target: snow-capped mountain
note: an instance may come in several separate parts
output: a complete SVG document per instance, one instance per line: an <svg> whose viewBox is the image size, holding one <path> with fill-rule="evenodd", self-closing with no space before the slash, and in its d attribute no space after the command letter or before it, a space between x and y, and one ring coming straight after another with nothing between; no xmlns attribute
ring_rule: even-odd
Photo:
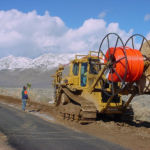
<svg viewBox="0 0 150 150"><path fill-rule="evenodd" d="M57 55L49 53L50 54L45 54L34 59L27 58L23 57L16 57L11 55L7 57L4 57L0 59L0 70L4 70L9 69L9 70L22 69L31 69L29 68L44 70L49 70L53 68L58 66L60 64L68 64L70 60L72 60L74 58L75 54L61 54Z"/></svg>

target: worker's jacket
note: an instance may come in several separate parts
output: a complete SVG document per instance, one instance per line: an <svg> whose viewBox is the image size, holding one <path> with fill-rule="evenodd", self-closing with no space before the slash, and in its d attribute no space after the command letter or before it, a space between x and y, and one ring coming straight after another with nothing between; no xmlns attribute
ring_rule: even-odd
<svg viewBox="0 0 150 150"><path fill-rule="evenodd" d="M28 99L28 97L27 90L22 90L22 99Z"/></svg>

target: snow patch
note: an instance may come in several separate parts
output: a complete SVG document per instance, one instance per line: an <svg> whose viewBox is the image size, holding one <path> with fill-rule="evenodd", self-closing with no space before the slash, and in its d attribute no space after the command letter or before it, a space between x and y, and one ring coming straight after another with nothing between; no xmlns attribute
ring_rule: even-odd
<svg viewBox="0 0 150 150"><path fill-rule="evenodd" d="M59 54L59 55L48 53L50 54L45 54L34 59L32 59L24 57L16 57L11 55L7 57L4 57L0 59L0 70L5 70L10 69L8 70L23 69L28 69L33 68L31 69L47 70L51 70L51 69L56 67L60 64L67 64L74 58L75 54Z"/></svg>

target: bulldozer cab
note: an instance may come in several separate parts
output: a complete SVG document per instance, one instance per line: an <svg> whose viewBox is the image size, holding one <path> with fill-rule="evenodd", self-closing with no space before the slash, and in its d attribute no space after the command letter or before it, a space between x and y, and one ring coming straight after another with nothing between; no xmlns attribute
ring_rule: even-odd
<svg viewBox="0 0 150 150"><path fill-rule="evenodd" d="M107 92L111 91L111 84L108 80L104 82L103 82L102 78L100 78L98 79L99 74L101 71L103 67L103 66L100 64L104 62L102 58L98 58L97 55L98 52L93 51L89 51L89 54L87 55L76 55L74 60L71 62L70 67L70 72L68 80L70 84L70 89L74 89L74 91L80 91L83 93L80 95L86 98L88 96L87 100L89 97L97 103L97 107L99 111L106 107L107 103L107 102L110 97L109 93L104 92L100 89L104 89L108 91ZM120 97L118 95L114 97L110 104L111 107L116 107L116 104L119 108L122 104L122 101ZM93 85L97 80L96 86L95 84L93 91L91 93L90 90L91 90ZM117 88L117 83L116 86Z"/></svg>
<svg viewBox="0 0 150 150"><path fill-rule="evenodd" d="M97 57L96 56L92 56L92 52L94 51L90 51L88 55L76 55L75 60L72 61L70 69L70 78L71 76L70 80L72 81L72 85L77 87L81 89L88 88L89 88L90 84L89 86L89 81L90 79L95 77L98 73L100 68L100 65L98 63L99 61ZM94 53L96 53L95 51Z"/></svg>
<svg viewBox="0 0 150 150"><path fill-rule="evenodd" d="M93 101L96 105L98 111L101 112L105 107L106 109L107 103L108 101L111 96L108 94L110 93L112 84L107 80L103 81L104 75L100 77L100 75L103 69L103 67L101 64L105 62L103 60L100 56L99 58L97 52L93 51L89 51L89 54L87 55L76 55L74 60L72 60L69 66L69 75L63 78L64 77L58 77L62 79L61 80L58 84L59 85L61 84L62 87L66 87L72 92L76 95L79 95L84 98L88 100ZM114 109L114 108L122 106L122 101L119 95L116 96L112 98L110 105L109 103L109 108ZM57 75L62 75L67 72L66 71L60 68L59 71L56 72L60 73ZM107 109L107 112L112 111L109 109ZM118 108L117 111L115 110L117 112L118 112ZM116 86L117 88L117 83Z"/></svg>

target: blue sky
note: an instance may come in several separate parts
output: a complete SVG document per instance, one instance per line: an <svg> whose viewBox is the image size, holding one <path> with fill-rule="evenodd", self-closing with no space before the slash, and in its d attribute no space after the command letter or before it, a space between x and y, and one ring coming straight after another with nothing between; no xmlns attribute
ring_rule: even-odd
<svg viewBox="0 0 150 150"><path fill-rule="evenodd" d="M5 0L3 1L1 0L0 5L0 9L3 10L17 9L24 12L28 12L34 10L36 10L38 14L39 14L43 15L47 9L48 12L49 10L50 15L54 16L58 16L65 22L67 26L72 28L76 28L82 25L85 20L89 18L97 18L100 13L102 12L106 12L105 21L106 19L107 23L113 22L117 22L119 23L121 28L128 31L129 29L133 28L136 33L140 33L145 35L150 29L150 20L148 21L144 21L144 17L146 14L150 14L150 1L148 0Z"/></svg>
<svg viewBox="0 0 150 150"><path fill-rule="evenodd" d="M36 16L45 16L45 11L49 11L49 16L53 17L55 16L61 19L65 27L63 27L64 31L67 30L69 31L69 35L72 30L76 31L82 27L86 20L93 19L102 19L106 24L106 28L112 23L118 23L118 29L127 33L132 29L132 33L139 33L145 36L150 37L150 1L148 0L92 0L3 0L5 1L0 0L0 10L5 12L5 16L7 12L13 9L17 10L19 14L20 13L26 14L30 12L36 11ZM17 51L18 47L13 45L11 40L11 44L15 47L12 47L13 50L9 50L11 47L4 49L8 53L3 53L1 57L6 56L12 54L18 56L25 56L30 57L30 55L28 53L26 56L24 50L20 48L20 52ZM46 48L50 50L39 51L37 55L47 52L51 52L51 48ZM11 30L20 34L20 32L13 29ZM37 57L34 52L31 57ZM31 50L33 51L37 51L32 47L27 47L35 50ZM65 48L69 51L69 47ZM3 47L0 47L1 52ZM24 26L24 29L19 30L26 30ZM17 16L17 12L15 15ZM88 40L86 39L84 42ZM62 50L59 51L63 52ZM91 38L91 36L88 37ZM13 12L8 12L11 13ZM17 43L20 44L22 43ZM22 31L21 34L22 35Z"/></svg>

